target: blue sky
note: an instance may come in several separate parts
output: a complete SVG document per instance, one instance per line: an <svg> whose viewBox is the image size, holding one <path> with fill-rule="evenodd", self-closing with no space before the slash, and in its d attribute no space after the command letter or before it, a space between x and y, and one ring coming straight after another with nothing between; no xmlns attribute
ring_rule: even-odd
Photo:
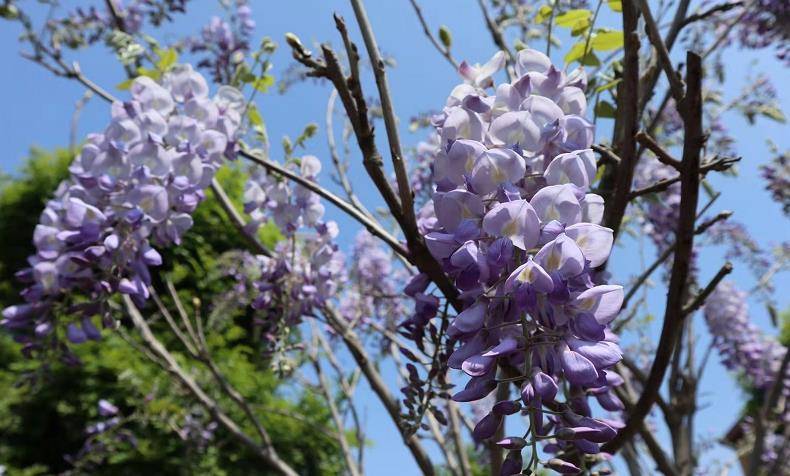
<svg viewBox="0 0 790 476"><path fill-rule="evenodd" d="M21 30L15 25L0 22L0 63L5 66L0 78L0 142L5 148L0 160L0 171L14 172L32 144L48 148L68 145L70 123L75 104L84 91L78 83L52 77L48 72L19 56L17 38ZM456 74L426 40L407 0L368 1L368 13L382 50L398 62L388 73L396 112L401 119L401 138L409 147L424 137L424 132L409 133L407 119L423 111L440 108L451 88L459 82ZM737 140L737 149L743 157L739 178L711 177L715 187L725 192L711 211L733 210L737 219L746 224L759 243L766 246L790 238L790 225L764 188L756 166L771 159L765 140L771 139L782 149L790 148L790 127L759 118L755 127L731 113L725 122ZM350 8L345 1L293 0L263 9L253 1L258 37L269 36L282 45L284 32L295 32L307 46L316 41L340 44L331 15L335 10L346 17L353 35L358 37ZM324 183L328 184L329 163L323 123L329 85L309 83L296 85L288 95L266 94L257 102L266 120L276 157L280 137L285 134L295 137L310 122L318 123L321 131L309 145L309 152L325 159ZM484 62L496 51L473 0L422 0L425 16L434 29L445 23L453 33L455 58ZM718 438L735 419L742 397L731 376L714 359L702 383L697 435ZM364 392L369 437L375 442L367 452L368 470L377 475L419 474L380 405ZM775 60L770 52L729 50L724 59L729 74L724 88L727 99L736 96L751 75L765 70L777 86L790 84L790 72ZM122 70L102 48L94 48L75 55L86 75L109 90L124 79ZM190 13L157 35L163 40L195 31L220 9L216 1L192 2ZM639 249L636 242L628 239L615 253L612 269L617 283L639 272ZM78 136L103 129L110 114L106 104L94 98L85 108L79 121ZM364 202L380 204L356 154L352 156L351 180ZM722 250L706 249L700 258L701 281L705 282L722 265ZM790 304L788 275L777 276L777 301L781 310ZM342 242L350 244L358 226L330 209L330 215L343 226ZM746 290L755 282L742 263L736 263L732 278ZM649 292L649 310L658 317L663 314L663 291L660 287ZM276 77L292 62L287 48L281 48L274 57L274 73ZM759 301L751 300L753 319L771 332L766 312ZM715 448L704 460L733 458L731 452ZM790 111L790 91L778 89L783 110ZM617 26L605 8L599 25ZM566 46L552 49L555 62L561 63ZM599 123L598 137L607 137L610 124ZM702 333L698 354L704 349L708 339ZM651 262L652 248L646 247L646 262ZM365 90L372 95L376 89L368 82ZM393 370L385 366L385 376L394 377ZM704 327L700 316L696 316L700 330ZM658 330L651 329L654 339Z"/></svg>

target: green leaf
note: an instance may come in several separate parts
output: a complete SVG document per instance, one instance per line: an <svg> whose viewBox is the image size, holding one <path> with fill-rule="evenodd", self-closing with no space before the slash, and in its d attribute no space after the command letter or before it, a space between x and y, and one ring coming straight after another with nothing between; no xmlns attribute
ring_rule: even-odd
<svg viewBox="0 0 790 476"><path fill-rule="evenodd" d="M116 85L116 89L123 91L129 90L132 83L133 83L134 79L135 78L130 78Z"/></svg>
<svg viewBox="0 0 790 476"><path fill-rule="evenodd" d="M591 24L590 19L581 19L574 24L571 29L571 36L579 36L585 34L588 30Z"/></svg>
<svg viewBox="0 0 790 476"><path fill-rule="evenodd" d="M542 23L546 21L551 15L553 10L552 6L548 5L542 5L539 9L535 19L535 23Z"/></svg>
<svg viewBox="0 0 790 476"><path fill-rule="evenodd" d="M555 20L556 25L562 27L567 27L572 28L575 24L581 20L589 20L593 13L589 10L583 9L574 9L566 12L556 17Z"/></svg>
<svg viewBox="0 0 790 476"><path fill-rule="evenodd" d="M263 126L263 121L262 117L255 104L250 104L247 110L247 114L251 124L254 126Z"/></svg>
<svg viewBox="0 0 790 476"><path fill-rule="evenodd" d="M600 93L613 88L622 81L622 78L617 78L602 85L598 87L593 91L596 93Z"/></svg>
<svg viewBox="0 0 790 476"><path fill-rule="evenodd" d="M277 243L283 240L284 236L277 225L272 221L268 221L263 225L261 226L258 232L258 235L261 242L270 249L274 249Z"/></svg>
<svg viewBox="0 0 790 476"><path fill-rule="evenodd" d="M157 70L151 70L140 66L137 70L137 75L148 77L156 81L160 80L162 75L161 71Z"/></svg>
<svg viewBox="0 0 790 476"><path fill-rule="evenodd" d="M600 61L595 54L591 52L591 45L588 45L586 52L584 47L587 43L585 39L582 39L575 44L574 44L564 58L567 65L575 61L588 66L596 66L600 65Z"/></svg>
<svg viewBox="0 0 790 476"><path fill-rule="evenodd" d="M156 65L157 69L158 70L163 72L166 71L177 62L178 58L178 52L173 48L168 49L159 53L159 59Z"/></svg>
<svg viewBox="0 0 790 476"><path fill-rule="evenodd" d="M622 0L608 0L608 5L611 10L615 12L622 12Z"/></svg>
<svg viewBox="0 0 790 476"><path fill-rule="evenodd" d="M594 113L597 117L604 118L614 118L616 114L616 111L612 104L605 100L601 100L596 104Z"/></svg>
<svg viewBox="0 0 790 476"><path fill-rule="evenodd" d="M574 44L570 49L566 55L564 59L566 64L569 64L582 58L585 54L585 46L586 42L583 40Z"/></svg>
<svg viewBox="0 0 790 476"><path fill-rule="evenodd" d="M268 88L274 85L275 81L273 76L268 74L256 79L252 84L255 89L261 92L267 92Z"/></svg>
<svg viewBox="0 0 790 476"><path fill-rule="evenodd" d="M622 31L603 31L594 35L591 40L591 46L593 50L600 51L608 51L617 49L623 47L624 41Z"/></svg>
<svg viewBox="0 0 790 476"><path fill-rule="evenodd" d="M780 123L786 123L786 118L784 114L781 110L776 107L768 105L764 105L758 109L761 115L768 118Z"/></svg>

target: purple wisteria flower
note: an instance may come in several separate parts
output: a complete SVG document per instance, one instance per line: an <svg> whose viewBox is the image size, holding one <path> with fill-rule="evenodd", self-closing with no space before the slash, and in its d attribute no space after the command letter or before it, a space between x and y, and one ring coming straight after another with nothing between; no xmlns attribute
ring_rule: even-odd
<svg viewBox="0 0 790 476"><path fill-rule="evenodd" d="M252 233L264 222L272 220L285 235L286 239L279 243L270 257L258 256L261 266L261 273L256 285L258 293L251 305L259 311L256 322L263 327L264 335L274 349L280 343L283 332L300 323L303 317L316 315L327 302L335 297L346 278L345 257L335 242L340 229L334 221L323 222L324 208L318 195L304 187L274 175L259 167L250 169L250 178L246 183L244 192L245 210L251 217L248 227ZM316 181L322 165L316 157L307 155L297 159L291 159L284 165L298 173L307 180Z"/></svg>
<svg viewBox="0 0 790 476"><path fill-rule="evenodd" d="M247 0L234 0L230 6L231 12L226 20L214 15L203 28L200 36L188 39L186 45L191 52L207 54L196 65L210 71L215 82L226 83L230 81L238 66L244 59L250 48L250 41L256 25L252 17L252 10Z"/></svg>
<svg viewBox="0 0 790 476"><path fill-rule="evenodd" d="M441 142L434 164L435 195L418 213L418 226L424 233L428 248L460 290L463 307L448 327L449 346L455 347L448 364L471 377L465 387L452 397L458 402L473 402L488 397L503 378L520 384L520 398L497 402L475 429L475 438L484 439L494 435L506 416L521 411L529 416L531 430L526 435L509 437L498 443L509 451L502 475L522 471L521 448L530 435L551 441L545 450L555 452L573 448L584 453L598 453L600 444L613 438L620 423L593 417L586 398L593 395L606 410L619 411L624 407L609 389L623 381L611 368L622 358L616 337L607 327L619 311L623 298L622 287L593 282L593 269L607 261L613 242L612 230L599 226L603 199L588 192L597 168L591 149L594 127L584 118L586 78L581 70L567 74L555 68L544 54L528 49L520 51L516 62L517 80L494 87L493 76L504 63L500 53L480 68L462 64L460 72L466 82L453 90L443 111L433 119ZM415 313L402 325L414 340L421 341L431 319L437 315L440 299L427 290L427 281L417 278L405 289L416 301ZM549 466L567 465L578 470L570 461L557 460ZM544 408L553 411L547 419Z"/></svg>
<svg viewBox="0 0 790 476"><path fill-rule="evenodd" d="M739 289L731 282L722 282L709 297L704 308L705 319L722 363L726 368L738 374L741 381L760 398L765 398L778 384L781 397L785 401L790 398L790 369L780 376L781 364L788 349L772 337L764 333L750 321L747 303L747 294ZM773 421L766 422L770 425L766 430L764 451L761 457L765 464L771 467L785 449L786 439L781 434L783 428L790 424L790 414L786 406L782 406L785 410ZM753 419L749 414L740 421L746 435L754 434Z"/></svg>
<svg viewBox="0 0 790 476"><path fill-rule="evenodd" d="M60 184L53 199L48 202L34 233L35 254L29 258L30 267L19 272L19 278L30 284L22 293L25 303L5 308L2 323L30 351L46 345L61 347L57 336L64 336L74 344L101 336L91 317L106 313L105 298L116 292L126 294L140 304L147 298L151 277L149 267L161 265L162 259L156 248L178 243L192 224L191 214L202 200L216 170L234 150L243 99L239 91L223 86L210 98L204 78L187 65L177 65L164 76L162 85L144 76L131 83L131 100L112 104L112 119L103 133L91 134L70 168L71 177ZM54 315L70 317L64 322L54 322Z"/></svg>
<svg viewBox="0 0 790 476"><path fill-rule="evenodd" d="M742 375L751 387L765 391L771 388L776 380L780 365L786 349L775 339L765 334L749 320L747 294L736 288L732 282L722 282L709 297L704 307L704 316L718 352L725 367ZM785 395L790 395L790 374L781 377L786 381L782 388Z"/></svg>
<svg viewBox="0 0 790 476"><path fill-rule="evenodd" d="M783 153L776 153L775 157L768 163L760 166L761 174L766 183L766 188L771 194L773 200L780 204L785 215L790 216L790 150Z"/></svg>
<svg viewBox="0 0 790 476"><path fill-rule="evenodd" d="M344 285L338 308L339 313L353 325L366 325L373 319L377 319L383 326L393 329L408 313L400 291L404 285L407 275L403 267L394 267L392 254L383 247L378 239L365 230L361 230L356 237L351 256L347 279Z"/></svg>

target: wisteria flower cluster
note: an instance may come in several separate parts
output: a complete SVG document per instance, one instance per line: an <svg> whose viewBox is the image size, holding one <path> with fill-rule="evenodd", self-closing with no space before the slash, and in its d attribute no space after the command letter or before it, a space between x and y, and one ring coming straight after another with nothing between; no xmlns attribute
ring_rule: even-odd
<svg viewBox="0 0 790 476"><path fill-rule="evenodd" d="M100 337L91 317L104 312L106 298L116 292L128 295L140 304L148 297L151 278L150 267L161 265L162 259L156 248L178 243L192 224L191 214L204 197L204 191L210 184L218 167L233 153L244 104L244 97L235 88L221 87L212 98L204 78L187 65L178 65L165 75L161 84L142 76L132 83L130 101L112 104L112 119L103 133L89 135L86 143L70 168L71 176L59 186L53 199L48 202L34 233L35 254L29 258L30 267L20 272L18 277L31 284L22 293L25 303L4 309L2 324L28 346L37 346L49 335L56 341L62 325L69 341L76 343ZM67 323L54 322L54 316L74 315L74 321ZM52 312L59 305L64 306L59 312Z"/></svg>
<svg viewBox="0 0 790 476"><path fill-rule="evenodd" d="M271 219L287 237L277 245L272 257L259 257L262 263L260 280L256 283L258 294L252 305L261 312L261 321L266 327L267 336L273 343L279 341L280 333L298 324L304 316L314 316L322 305L334 297L345 276L345 256L334 241L340 230L334 221L323 222L324 209L319 196L306 188L270 174L262 168L255 168L250 171L250 178L246 184L244 194L245 210L252 218L248 225L249 231L254 231L263 223ZM308 180L316 181L322 165L316 157L308 156L287 162L286 167L297 169L302 177Z"/></svg>
<svg viewBox="0 0 790 476"><path fill-rule="evenodd" d="M98 462L108 459L117 451L119 446L136 447L138 443L134 434L125 424L127 420L120 412L118 407L106 399L100 399L97 405L97 412L100 419L88 425L85 431L86 439L81 448L75 454L63 456L66 460L76 468L80 468L84 470L91 470Z"/></svg>
<svg viewBox="0 0 790 476"><path fill-rule="evenodd" d="M252 10L247 0L236 0L233 4L233 9L227 21L215 15L211 18L208 24L204 26L199 37L187 39L187 46L192 53L207 53L207 56L199 60L197 66L211 71L214 80L221 83L227 83L234 72L237 65L242 62L250 48L250 38L255 28L255 22L252 17Z"/></svg>
<svg viewBox="0 0 790 476"><path fill-rule="evenodd" d="M704 316L724 366L741 374L753 388L764 391L770 389L776 381L785 350L779 342L763 333L757 326L750 322L747 301L747 294L736 288L732 282L722 282L709 297L704 308ZM784 391L790 395L790 375L785 375Z"/></svg>
<svg viewBox="0 0 790 476"><path fill-rule="evenodd" d="M521 411L529 415L530 433L506 438L497 444L511 450L501 474L521 472L521 449L531 440L555 438L546 451L564 450L592 454L616 434L617 422L592 417L587 398L593 395L606 410L619 411L623 406L610 390L623 381L611 368L622 358L616 336L607 328L623 304L622 286L599 284L595 269L608 259L613 239L611 230L601 226L603 199L588 192L596 174L596 162L591 149L594 127L584 118L586 77L581 70L566 74L554 67L543 53L527 49L518 52L515 81L493 87L492 76L505 62L501 52L483 66L460 65L460 73L467 81L453 90L442 113L433 119L442 142L433 166L436 192L419 214L419 224L429 249L461 292L462 309L448 327L449 342L460 344L449 359L449 367L462 370L472 379L452 399L464 403L486 398L502 380L520 383L521 398L496 402L491 412L477 424L474 434L480 440L494 435L506 416ZM403 326L418 340L424 328L439 310L439 299L427 291L428 280L420 274L405 288L416 299L416 312ZM572 462L554 459L549 466L579 472ZM544 407L553 411L547 419Z"/></svg>
<svg viewBox="0 0 790 476"><path fill-rule="evenodd" d="M404 268L393 266L392 254L383 248L380 241L366 230L362 230L357 234L352 251L347 283L341 296L338 309L340 315L353 324L367 325L372 319L384 319L383 325L391 328L401 322L407 311L400 292L405 281Z"/></svg>
<svg viewBox="0 0 790 476"><path fill-rule="evenodd" d="M773 200L780 204L785 215L790 215L790 152L781 153L777 152L774 158L768 163L761 166L760 168L763 178L766 182L766 189L771 193Z"/></svg>
<svg viewBox="0 0 790 476"><path fill-rule="evenodd" d="M781 397L787 402L790 397L790 370L779 376L781 364L787 350L777 340L763 333L757 326L750 322L747 301L747 294L739 289L731 282L722 282L710 296L704 307L704 316L723 365L728 369L737 373L750 388L759 392L763 397L773 390L779 379ZM786 439L781 436L782 427L790 424L790 414L786 410L767 428L762 461L767 465L773 465L780 456ZM744 432L750 435L754 434L754 420L748 414L741 422ZM786 405L779 405L786 409Z"/></svg>
<svg viewBox="0 0 790 476"><path fill-rule="evenodd" d="M737 18L738 36L742 45L751 48L764 48L770 46L774 47L778 58L790 64L790 3L784 0L758 0L748 5L742 17Z"/></svg>

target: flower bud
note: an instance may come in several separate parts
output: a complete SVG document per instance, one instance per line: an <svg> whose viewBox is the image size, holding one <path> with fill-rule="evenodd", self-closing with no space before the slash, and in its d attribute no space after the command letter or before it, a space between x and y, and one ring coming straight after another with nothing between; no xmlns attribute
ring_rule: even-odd
<svg viewBox="0 0 790 476"><path fill-rule="evenodd" d="M452 45L452 37L450 31L448 27L442 24L439 29L439 37L441 41L445 48L449 50Z"/></svg>

